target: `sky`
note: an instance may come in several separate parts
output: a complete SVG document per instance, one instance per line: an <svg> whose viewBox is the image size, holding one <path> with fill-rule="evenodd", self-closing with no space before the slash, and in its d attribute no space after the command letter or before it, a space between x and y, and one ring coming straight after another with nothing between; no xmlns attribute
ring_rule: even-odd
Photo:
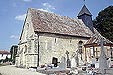
<svg viewBox="0 0 113 75"><path fill-rule="evenodd" d="M58 14L59 15L64 16L68 16L72 18L77 18L77 16L83 5L85 4L92 14L93 15L93 19L95 19L99 12L107 7L111 5L113 5L113 0L86 0L84 3L84 0L1 0L0 3L0 50L10 50L11 46L14 45L18 45L20 35L22 31L22 26L23 28L25 18L28 8L35 8L40 10L49 12Z"/></svg>

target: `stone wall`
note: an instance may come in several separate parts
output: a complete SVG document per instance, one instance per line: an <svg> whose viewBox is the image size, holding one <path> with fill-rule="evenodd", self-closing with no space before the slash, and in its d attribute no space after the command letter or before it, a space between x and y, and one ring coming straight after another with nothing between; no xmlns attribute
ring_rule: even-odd
<svg viewBox="0 0 113 75"><path fill-rule="evenodd" d="M58 62L62 61L61 60L62 55L63 56L67 58L66 55L66 51L70 52L69 53L69 58L71 59L74 51L75 53L78 48L78 42L81 41L83 42L83 45L87 40L87 38L75 37L64 36L60 37L56 36L42 35L43 36L39 36L39 46L40 44L39 49L39 61L40 65L47 63L52 63L52 58L54 57L58 58ZM84 46L82 50L83 50L82 58L84 59L85 55L84 54Z"/></svg>
<svg viewBox="0 0 113 75"><path fill-rule="evenodd" d="M17 60L16 64L19 66L26 67L31 67L35 65L33 62L34 62L35 58L37 55L37 53L35 53L34 36L35 35L33 27L31 20L31 16L32 17L30 12L28 12L27 15L27 17L26 17L24 25L22 31L20 38L18 49L18 52L17 52L19 56L18 58L17 56L16 62Z"/></svg>

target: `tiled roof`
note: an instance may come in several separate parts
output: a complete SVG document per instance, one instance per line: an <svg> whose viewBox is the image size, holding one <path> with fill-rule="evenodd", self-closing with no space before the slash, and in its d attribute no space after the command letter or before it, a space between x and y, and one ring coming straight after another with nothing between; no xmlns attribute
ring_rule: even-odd
<svg viewBox="0 0 113 75"><path fill-rule="evenodd" d="M104 37L95 29L94 28L95 34L93 34L93 36L88 40L84 46L86 47L95 46L99 46L100 44L99 43L102 38L104 42L105 47L106 46L113 46L113 42L112 42Z"/></svg>
<svg viewBox="0 0 113 75"><path fill-rule="evenodd" d="M0 54L10 54L10 52L6 51L0 50Z"/></svg>
<svg viewBox="0 0 113 75"><path fill-rule="evenodd" d="M84 5L80 12L79 12L78 16L84 15L82 14L92 15L85 5Z"/></svg>
<svg viewBox="0 0 113 75"><path fill-rule="evenodd" d="M91 37L92 33L93 34L88 27L86 27L82 21L83 20L78 19L74 19L73 17L73 19L65 16L60 16L53 13L46 12L31 8L29 8L28 11L31 15L31 18L34 29L34 31L39 32L46 32L60 34L69 35L76 36L87 37Z"/></svg>

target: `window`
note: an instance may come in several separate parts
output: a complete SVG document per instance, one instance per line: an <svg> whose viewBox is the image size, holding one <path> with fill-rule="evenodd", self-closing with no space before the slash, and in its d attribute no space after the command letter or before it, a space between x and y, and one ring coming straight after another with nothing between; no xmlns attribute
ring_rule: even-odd
<svg viewBox="0 0 113 75"><path fill-rule="evenodd" d="M29 23L27 23L27 31L29 28Z"/></svg>
<svg viewBox="0 0 113 75"><path fill-rule="evenodd" d="M56 42L56 37L55 39L55 44Z"/></svg>
<svg viewBox="0 0 113 75"><path fill-rule="evenodd" d="M90 47L91 52L91 56L94 56L94 47Z"/></svg>
<svg viewBox="0 0 113 75"><path fill-rule="evenodd" d="M78 50L80 51L77 51L81 54L82 54L83 42L81 41L79 41L78 46Z"/></svg>
<svg viewBox="0 0 113 75"><path fill-rule="evenodd" d="M25 44L25 52L24 53L28 52L27 51L27 46Z"/></svg>

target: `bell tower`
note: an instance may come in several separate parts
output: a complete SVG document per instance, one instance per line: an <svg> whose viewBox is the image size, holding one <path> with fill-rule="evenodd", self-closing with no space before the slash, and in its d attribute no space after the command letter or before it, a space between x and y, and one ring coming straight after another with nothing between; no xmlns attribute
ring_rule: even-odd
<svg viewBox="0 0 113 75"><path fill-rule="evenodd" d="M90 12L87 8L85 4L84 5L79 13L77 17L79 18L77 19L82 19L82 20L87 27L89 27L89 29L93 32L94 32L92 19L92 14Z"/></svg>

